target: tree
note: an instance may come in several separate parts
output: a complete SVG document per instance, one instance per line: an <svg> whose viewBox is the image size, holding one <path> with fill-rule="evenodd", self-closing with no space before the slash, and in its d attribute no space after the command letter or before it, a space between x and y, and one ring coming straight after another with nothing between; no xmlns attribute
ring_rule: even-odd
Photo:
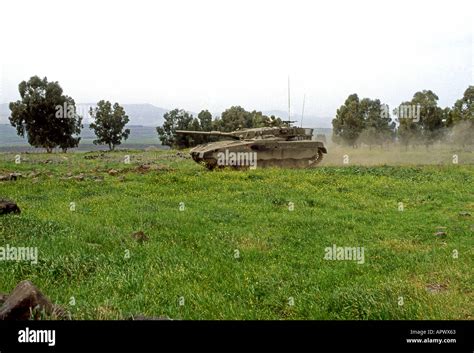
<svg viewBox="0 0 474 353"><path fill-rule="evenodd" d="M368 98L364 98L360 103L360 110L364 123L364 128L359 137L359 141L371 146L374 145L383 145L385 142L393 140L396 125L390 117L388 106L381 103L379 99L372 100Z"/></svg>
<svg viewBox="0 0 474 353"><path fill-rule="evenodd" d="M265 126L272 127L285 126L289 126L289 123L286 122L284 123L281 118L277 117L276 117L273 115L269 116L271 117L265 117L267 118L265 121Z"/></svg>
<svg viewBox="0 0 474 353"><path fill-rule="evenodd" d="M461 145L472 144L474 143L474 86L469 86L464 93L463 97L455 102L446 119L446 125L451 128L453 138L454 142Z"/></svg>
<svg viewBox="0 0 474 353"><path fill-rule="evenodd" d="M265 127L280 126L284 125L281 119L274 116L268 117L261 112L255 110L251 112L247 111L240 106L232 106L224 111L221 115L221 118L214 121L214 129L220 131L228 132L240 129Z"/></svg>
<svg viewBox="0 0 474 353"><path fill-rule="evenodd" d="M198 117L193 119L192 123L190 125L189 129L196 131L209 131L213 130L213 125L212 114L207 110L202 110L198 115ZM189 140L190 146L192 146L208 142L215 139L211 137L203 135L190 135Z"/></svg>
<svg viewBox="0 0 474 353"><path fill-rule="evenodd" d="M332 120L333 130L333 141L337 143L345 143L349 145L355 146L360 134L364 128L364 118L361 110L359 98L357 94L352 94L347 98L345 102L337 111L335 119Z"/></svg>
<svg viewBox="0 0 474 353"><path fill-rule="evenodd" d="M29 145L36 147L46 148L47 152L51 153L53 149L59 146L66 152L68 148L72 148L77 147L80 141L79 135L82 128L82 118L76 112L76 108L74 100L70 97L64 94L62 89L58 82L48 82L46 76L42 79L37 76L33 76L27 81L22 81L19 85L20 100L8 104L12 114L9 118L11 125L16 128L18 135L24 137L27 135Z"/></svg>
<svg viewBox="0 0 474 353"><path fill-rule="evenodd" d="M463 121L474 121L474 86L469 86L465 91L463 97L455 102L454 106L452 110L452 114L448 120L446 125L450 126L454 125L458 122Z"/></svg>
<svg viewBox="0 0 474 353"><path fill-rule="evenodd" d="M399 126L397 132L398 137L401 144L405 146L406 150L409 147L407 146L416 144L419 140L421 135L420 128L419 124L412 119L408 117L398 118Z"/></svg>
<svg viewBox="0 0 474 353"><path fill-rule="evenodd" d="M420 119L421 131L424 144L428 146L443 137L444 129L443 116L444 116L442 108L438 107L437 103L439 99L437 95L430 90L423 90L423 91L415 93L410 103L413 106L420 105Z"/></svg>
<svg viewBox="0 0 474 353"><path fill-rule="evenodd" d="M213 121L212 118L212 114L207 110L202 110L198 115L198 117L201 129L204 131L211 131L212 129L212 125Z"/></svg>
<svg viewBox="0 0 474 353"><path fill-rule="evenodd" d="M130 129L124 129L125 125L129 122L129 118L122 107L117 102L113 105L108 101L101 100L97 103L97 107L94 108L90 107L90 115L94 118L94 122L90 124L90 128L94 130L97 139L92 142L95 144L105 144L109 146L109 150L114 150L116 145L120 145L122 140L127 140L130 133Z"/></svg>
<svg viewBox="0 0 474 353"><path fill-rule="evenodd" d="M253 128L253 118L252 114L240 106L232 106L224 111L221 115L221 119L217 120L215 125L216 129L220 131L229 132L245 128Z"/></svg>
<svg viewBox="0 0 474 353"><path fill-rule="evenodd" d="M439 99L437 95L430 90L424 90L415 93L411 101L404 102L398 108L398 116L399 127L397 132L401 143L406 146L421 143L425 144L427 147L437 141L443 138L445 131L445 120L450 114L449 110L438 107L437 103Z"/></svg>
<svg viewBox="0 0 474 353"><path fill-rule="evenodd" d="M251 127L255 128L266 127L280 126L284 125L288 125L289 124L284 124L280 118L273 116L269 117L263 114L262 112L253 110L255 111L250 112L252 118L251 123Z"/></svg>
<svg viewBox="0 0 474 353"><path fill-rule="evenodd" d="M195 142L195 136L189 135L178 135L174 132L177 130L192 130L193 116L184 110L180 109L175 109L164 114L164 121L163 126L156 128L159 137L162 144L172 147L185 148L192 146Z"/></svg>

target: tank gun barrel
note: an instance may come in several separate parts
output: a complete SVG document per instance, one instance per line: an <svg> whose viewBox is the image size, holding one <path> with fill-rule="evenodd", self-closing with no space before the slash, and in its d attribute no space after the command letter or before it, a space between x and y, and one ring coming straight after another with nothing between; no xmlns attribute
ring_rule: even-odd
<svg viewBox="0 0 474 353"><path fill-rule="evenodd" d="M232 133L216 131L202 131L182 130L176 130L175 132L178 134L182 134L186 135L190 134L191 135L198 135L217 136L222 136L229 137L234 139L238 139L240 138Z"/></svg>

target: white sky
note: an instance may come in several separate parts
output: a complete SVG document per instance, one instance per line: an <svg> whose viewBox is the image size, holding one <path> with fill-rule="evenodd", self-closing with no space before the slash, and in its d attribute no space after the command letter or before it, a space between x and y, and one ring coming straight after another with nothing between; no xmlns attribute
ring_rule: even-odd
<svg viewBox="0 0 474 353"><path fill-rule="evenodd" d="M197 112L203 109L218 112L232 105L241 105L248 109L266 110L273 109L287 110L287 76L291 77L292 112L300 115L303 96L306 92L305 114L331 118L349 94L358 93L360 97L379 98L392 107L409 98L418 90L431 89L439 96L441 106L452 105L474 81L473 55L474 1L468 1L288 1L263 0L125 1L12 1L0 3L0 25L1 103L18 99L17 84L33 75L47 76L49 80L59 81L67 95L71 95L77 103L94 102L104 99L126 103L150 103L167 108L178 107Z"/></svg>

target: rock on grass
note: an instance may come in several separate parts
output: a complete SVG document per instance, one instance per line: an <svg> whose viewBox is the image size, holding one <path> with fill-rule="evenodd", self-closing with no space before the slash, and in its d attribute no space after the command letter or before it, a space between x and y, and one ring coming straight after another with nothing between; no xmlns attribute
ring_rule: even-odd
<svg viewBox="0 0 474 353"><path fill-rule="evenodd" d="M133 238L137 241L141 243L149 240L149 238L143 231L139 231L132 234L132 238Z"/></svg>
<svg viewBox="0 0 474 353"><path fill-rule="evenodd" d="M24 280L19 283L6 299L0 309L0 320L27 320L32 318L37 319L41 318L42 313L53 319L66 318L66 313L61 307L54 304L46 297L41 292L33 283L27 280Z"/></svg>
<svg viewBox="0 0 474 353"><path fill-rule="evenodd" d="M0 199L0 215L2 214L15 213L19 213L21 212L20 209L16 203L12 201L4 199Z"/></svg>

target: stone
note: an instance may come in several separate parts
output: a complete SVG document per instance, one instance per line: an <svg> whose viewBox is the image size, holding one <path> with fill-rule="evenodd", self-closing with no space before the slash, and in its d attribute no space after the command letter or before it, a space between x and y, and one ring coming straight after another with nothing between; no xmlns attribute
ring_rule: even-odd
<svg viewBox="0 0 474 353"><path fill-rule="evenodd" d="M436 227L436 232L433 234L438 237L443 238L447 236L447 234L446 229L448 228L442 226Z"/></svg>
<svg viewBox="0 0 474 353"><path fill-rule="evenodd" d="M471 216L471 213L470 213L466 211L461 211L460 213L459 211L459 216L464 216L462 217Z"/></svg>
<svg viewBox="0 0 474 353"><path fill-rule="evenodd" d="M0 293L0 306L3 305L3 304L6 300L8 298L8 294L2 293Z"/></svg>
<svg viewBox="0 0 474 353"><path fill-rule="evenodd" d="M20 173L10 173L7 175L0 175L0 181L15 181L21 177L22 177L22 174Z"/></svg>
<svg viewBox="0 0 474 353"><path fill-rule="evenodd" d="M181 152L177 152L176 155L178 158L185 159L189 159L192 157L189 155Z"/></svg>
<svg viewBox="0 0 474 353"><path fill-rule="evenodd" d="M20 213L21 211L17 204L15 202L8 200L0 199L0 216L1 214L16 213Z"/></svg>
<svg viewBox="0 0 474 353"><path fill-rule="evenodd" d="M10 180L15 181L19 178L23 177L22 176L22 174L20 173L10 173Z"/></svg>
<svg viewBox="0 0 474 353"><path fill-rule="evenodd" d="M92 179L97 182L101 182L104 181L104 177L100 175L99 176L95 175L91 177L93 178Z"/></svg>
<svg viewBox="0 0 474 353"><path fill-rule="evenodd" d="M139 242L144 242L149 240L149 237L146 235L145 235L143 231L139 231L132 234L132 237Z"/></svg>
<svg viewBox="0 0 474 353"><path fill-rule="evenodd" d="M135 168L135 172L136 171L140 173L144 173L147 172L151 170L151 166L147 164L143 164Z"/></svg>
<svg viewBox="0 0 474 353"><path fill-rule="evenodd" d="M426 287L426 290L430 293L438 293L447 290L447 285L445 284L441 284L436 283L432 284L428 284Z"/></svg>
<svg viewBox="0 0 474 353"><path fill-rule="evenodd" d="M114 176L118 174L118 171L114 169L110 169L108 172L109 175Z"/></svg>
<svg viewBox="0 0 474 353"><path fill-rule="evenodd" d="M152 317L148 317L143 315L136 315L130 317L129 320L142 321L172 321L172 319L167 316Z"/></svg>
<svg viewBox="0 0 474 353"><path fill-rule="evenodd" d="M42 313L53 318L66 318L65 312L62 308L54 304L46 297L39 290L33 283L27 280L24 280L19 283L6 299L0 309L0 320L27 320L32 318L36 319L40 318Z"/></svg>

